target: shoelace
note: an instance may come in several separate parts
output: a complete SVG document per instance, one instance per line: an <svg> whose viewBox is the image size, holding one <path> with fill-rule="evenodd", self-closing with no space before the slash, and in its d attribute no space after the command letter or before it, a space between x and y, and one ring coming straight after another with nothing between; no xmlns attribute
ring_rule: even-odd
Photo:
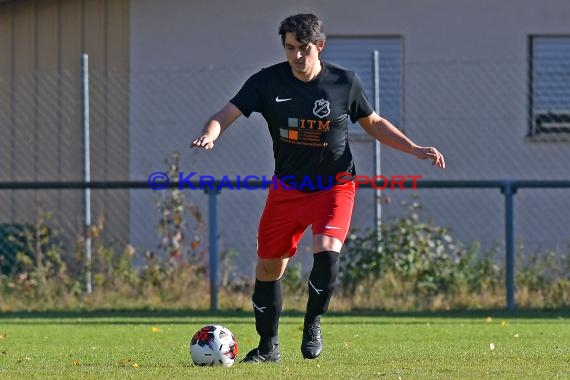
<svg viewBox="0 0 570 380"><path fill-rule="evenodd" d="M310 338L311 341L318 341L320 337L320 327L316 324L311 324L308 329L308 334Z"/></svg>

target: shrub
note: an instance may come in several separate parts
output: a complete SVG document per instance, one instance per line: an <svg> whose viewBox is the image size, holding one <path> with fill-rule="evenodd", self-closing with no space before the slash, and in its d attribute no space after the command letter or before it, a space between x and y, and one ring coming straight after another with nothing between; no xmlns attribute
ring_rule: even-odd
<svg viewBox="0 0 570 380"><path fill-rule="evenodd" d="M344 246L345 254L341 255L341 268L340 281L343 294L348 295L353 294L363 283L371 292L381 279L391 279L383 284L387 296L394 296L395 289L405 289L411 292L417 300L424 300L427 305L433 297L442 294L453 296L466 291L471 292L497 289L501 284L501 269L495 262L495 249L482 255L478 244L466 246L452 237L447 229L436 225L430 220L421 220L419 215L420 205L416 200L410 203L403 203L407 208L407 214L393 221L382 224L379 237L376 230L356 231L350 234Z"/></svg>

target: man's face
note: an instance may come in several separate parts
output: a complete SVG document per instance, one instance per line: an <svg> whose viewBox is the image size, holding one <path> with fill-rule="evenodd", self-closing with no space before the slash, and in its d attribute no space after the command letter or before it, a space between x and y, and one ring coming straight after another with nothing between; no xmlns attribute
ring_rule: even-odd
<svg viewBox="0 0 570 380"><path fill-rule="evenodd" d="M319 53L324 49L324 41L319 41L315 44L311 43L305 44L296 40L292 33L286 33L285 37L284 46L287 59L293 71L294 72L303 75L309 75L314 71L316 66L320 67L319 58Z"/></svg>

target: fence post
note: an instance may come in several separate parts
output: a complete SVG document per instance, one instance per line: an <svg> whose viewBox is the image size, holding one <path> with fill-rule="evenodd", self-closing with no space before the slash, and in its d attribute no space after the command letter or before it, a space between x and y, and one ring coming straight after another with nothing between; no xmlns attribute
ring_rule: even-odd
<svg viewBox="0 0 570 380"><path fill-rule="evenodd" d="M90 148L89 103L89 78L88 55L83 53L81 58L82 66L82 118L84 145L83 144L84 163L84 181L87 185L91 181L90 170ZM86 286L86 294L92 294L92 253L91 230L91 195L90 188L86 186L84 189L84 226L85 248Z"/></svg>
<svg viewBox="0 0 570 380"><path fill-rule="evenodd" d="M511 311L516 308L514 294L515 296L514 259L515 261L514 246L514 210L513 206L514 200L514 194L516 194L516 185L514 185L512 181L505 181L501 187L501 191L505 196L505 229L506 251L506 291L507 309Z"/></svg>
<svg viewBox="0 0 570 380"><path fill-rule="evenodd" d="M373 90L374 98L374 108L377 114L381 115L380 108L380 59L378 50L374 50L372 59L373 69L373 74L374 86ZM381 225L382 221L381 216L382 208L381 199L382 191L379 189L375 189L374 192L375 212L374 217L374 228L376 229L377 243L377 248L381 237ZM382 174L381 163L381 145L379 141L373 138L374 148L374 175L378 175Z"/></svg>
<svg viewBox="0 0 570 380"><path fill-rule="evenodd" d="M217 227L217 196L220 192L220 190L214 189L209 189L207 186L203 189L208 196L209 200L209 263L210 293L210 311L218 311L219 307L218 300L218 266Z"/></svg>

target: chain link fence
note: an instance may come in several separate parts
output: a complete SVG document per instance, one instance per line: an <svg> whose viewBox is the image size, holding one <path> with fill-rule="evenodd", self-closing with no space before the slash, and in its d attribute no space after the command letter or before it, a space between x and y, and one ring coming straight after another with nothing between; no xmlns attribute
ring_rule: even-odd
<svg viewBox="0 0 570 380"><path fill-rule="evenodd" d="M489 180L498 179L567 180L570 155L564 115L532 108L537 104L533 76L528 62L409 62L402 66L400 127L419 145L436 145L446 156L448 168L443 172L400 152L382 148L381 165L383 175L421 175L423 179ZM239 175L271 176L273 168L271 142L264 120L256 113L249 119L241 118L221 138L213 151L197 151L189 148L191 142L200 132L205 120L233 96L244 81L259 68L214 67L192 68L183 71L103 72L94 67L89 70L91 181L145 181L154 172L170 172L174 153L180 153L176 172L234 179ZM81 71L61 70L56 72L37 72L15 77L0 76L0 182L82 181L84 173L81 80ZM375 202L382 201L382 218L385 223L406 212L403 202L418 201L421 205L421 215L435 224L448 227L454 237L465 243L480 242L483 248L504 247L504 199L498 190L452 189L386 190L379 201L372 189L361 189L358 195L352 227L363 229L373 227ZM92 193L92 222L101 226L102 239L120 249L130 245L138 252L157 251L163 237L159 232L160 211L157 204L164 193L143 189L99 189ZM570 242L568 203L570 189L538 189L520 189L515 198L515 237L525 253L554 251L567 256ZM58 190L2 189L0 193L0 224L5 228L9 225L33 225L40 217L64 236L71 246L83 237L83 193L79 190ZM218 198L219 250L233 257L232 272L236 276L250 276L254 270L256 251L256 231L266 194L264 190L224 190ZM185 190L185 196L196 208L189 215L188 242L199 240L207 252L204 227L208 221L208 199L201 191ZM374 176L374 142L354 125L349 132L358 173ZM307 271L311 260L308 232L303 239L296 258ZM570 87L561 77L551 76L565 99Z"/></svg>

